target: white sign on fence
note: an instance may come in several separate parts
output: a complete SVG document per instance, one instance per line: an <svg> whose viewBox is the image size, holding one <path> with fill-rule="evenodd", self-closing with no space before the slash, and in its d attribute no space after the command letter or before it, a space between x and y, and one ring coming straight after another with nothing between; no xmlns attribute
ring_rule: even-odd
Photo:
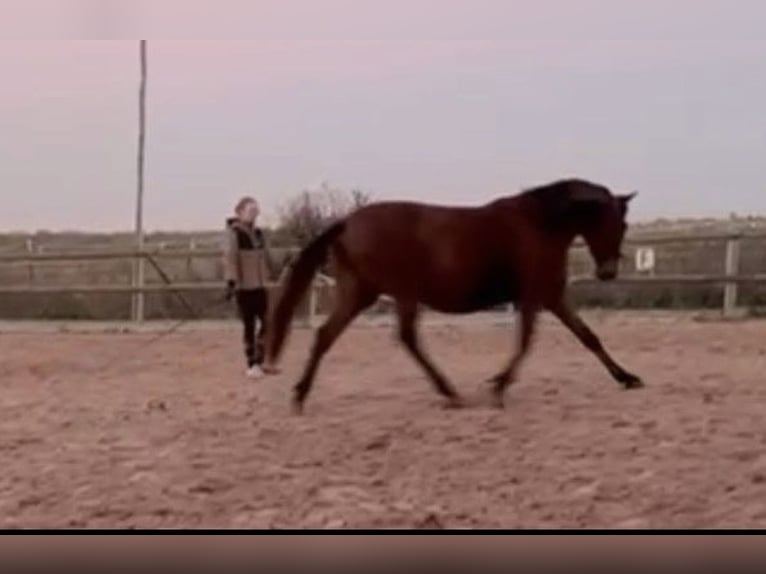
<svg viewBox="0 0 766 574"><path fill-rule="evenodd" d="M635 262L636 270L640 272L650 272L654 271L655 265L655 252L653 247L642 247L636 249L635 256Z"/></svg>

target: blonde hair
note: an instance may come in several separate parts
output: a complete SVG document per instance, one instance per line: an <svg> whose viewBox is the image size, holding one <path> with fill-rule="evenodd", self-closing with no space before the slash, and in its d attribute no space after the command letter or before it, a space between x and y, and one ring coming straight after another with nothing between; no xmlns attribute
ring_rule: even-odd
<svg viewBox="0 0 766 574"><path fill-rule="evenodd" d="M240 214L248 204L253 203L257 203L256 199L251 196L244 196L239 200L235 206L235 213Z"/></svg>

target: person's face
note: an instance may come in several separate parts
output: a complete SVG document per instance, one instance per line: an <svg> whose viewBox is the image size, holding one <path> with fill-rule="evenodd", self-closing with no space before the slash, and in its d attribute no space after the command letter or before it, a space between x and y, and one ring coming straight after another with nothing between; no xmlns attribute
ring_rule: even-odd
<svg viewBox="0 0 766 574"><path fill-rule="evenodd" d="M242 221L246 223L254 223L257 219L259 215L259 207L256 201L250 201L245 204L242 208L239 215Z"/></svg>

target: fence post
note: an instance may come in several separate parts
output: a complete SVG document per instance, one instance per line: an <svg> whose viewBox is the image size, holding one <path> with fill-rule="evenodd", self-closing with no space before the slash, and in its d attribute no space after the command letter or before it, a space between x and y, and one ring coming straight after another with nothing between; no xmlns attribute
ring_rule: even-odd
<svg viewBox="0 0 766 574"><path fill-rule="evenodd" d="M28 268L28 277L30 286L34 285L35 281L35 267L33 261L30 261ZM30 237L26 241L26 249L29 254L32 255L35 253L34 239Z"/></svg>
<svg viewBox="0 0 766 574"><path fill-rule="evenodd" d="M733 277L739 275L740 247L740 235L735 235L728 238L726 248L726 253L725 272L727 277ZM727 317L734 315L737 306L738 290L738 283L726 283L724 290L724 299L723 314Z"/></svg>
<svg viewBox="0 0 766 574"><path fill-rule="evenodd" d="M189 255L186 262L186 272L187 280L191 280L193 273L193 253L196 248L196 243L194 238L190 238L188 245Z"/></svg>
<svg viewBox="0 0 766 574"><path fill-rule="evenodd" d="M133 259L133 267L132 286L137 289L132 298L132 321L139 323L143 322L145 318L145 293L141 290L145 284L145 261L143 255L141 254Z"/></svg>
<svg viewBox="0 0 766 574"><path fill-rule="evenodd" d="M311 287L309 303L308 318L308 327L313 328L315 323L315 319L317 312L317 306L318 300L317 294L318 286L316 282L314 282Z"/></svg>

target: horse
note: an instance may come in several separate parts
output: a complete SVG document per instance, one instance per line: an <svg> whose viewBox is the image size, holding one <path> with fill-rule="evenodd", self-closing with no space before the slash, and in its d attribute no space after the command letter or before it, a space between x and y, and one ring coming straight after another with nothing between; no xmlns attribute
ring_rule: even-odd
<svg viewBox="0 0 766 574"><path fill-rule="evenodd" d="M317 331L303 374L294 388L293 405L297 413L302 412L323 357L354 319L384 294L393 299L398 320L398 340L421 367L437 392L445 398L447 408L464 406L461 396L420 347L417 325L420 312L424 306L446 314L468 314L511 303L520 319L520 331L516 347L504 368L486 382L492 383L492 403L502 409L506 388L516 380L518 370L531 345L539 312L547 310L554 315L599 359L614 379L628 390L643 387L642 379L626 370L610 356L600 340L569 304L566 296L568 251L577 237L582 237L595 263L595 277L604 282L617 278L629 203L638 194L615 195L605 186L573 177L504 196L480 206L446 206L409 201L384 201L370 204L333 223L299 253L272 308L266 335L266 364L273 372L284 348L295 309L308 290L317 271L331 254L336 283L335 305L325 323Z"/></svg>

